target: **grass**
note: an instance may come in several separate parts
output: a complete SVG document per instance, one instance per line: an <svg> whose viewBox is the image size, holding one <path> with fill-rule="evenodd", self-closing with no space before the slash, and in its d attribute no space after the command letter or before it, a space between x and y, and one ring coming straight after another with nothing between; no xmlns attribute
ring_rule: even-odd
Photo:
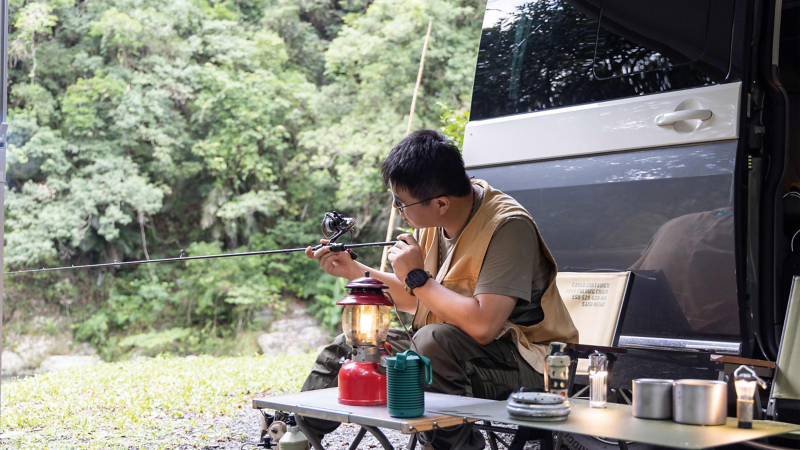
<svg viewBox="0 0 800 450"><path fill-rule="evenodd" d="M0 447L21 449L38 448L56 449L203 448L226 440L243 438L227 426L241 408L250 408L250 400L258 395L298 391L313 364L314 354L300 356L268 358L261 356L223 357L202 356L185 358L168 356L84 367L39 375L4 384L2 388L2 414L0 418L0 428L7 438L0 440Z"/></svg>

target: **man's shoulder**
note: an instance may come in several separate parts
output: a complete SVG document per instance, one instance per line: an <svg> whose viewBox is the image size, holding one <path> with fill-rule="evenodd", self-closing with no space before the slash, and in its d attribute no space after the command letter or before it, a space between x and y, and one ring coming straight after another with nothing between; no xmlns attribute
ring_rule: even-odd
<svg viewBox="0 0 800 450"><path fill-rule="evenodd" d="M502 242L504 246L511 245L517 243L524 246L529 243L538 243L538 234L533 222L529 217L521 216L511 216L504 219L495 229L489 244L490 246L494 246Z"/></svg>

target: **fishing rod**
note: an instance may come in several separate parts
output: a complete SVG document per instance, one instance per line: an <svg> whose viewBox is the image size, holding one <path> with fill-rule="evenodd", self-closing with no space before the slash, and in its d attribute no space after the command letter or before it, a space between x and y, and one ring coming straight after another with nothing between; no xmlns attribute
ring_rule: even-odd
<svg viewBox="0 0 800 450"><path fill-rule="evenodd" d="M321 223L322 234L330 242L313 247L314 251L328 246L332 252L347 252L353 260L357 259L357 254L351 249L361 248L394 246L398 241L377 242L356 244L347 244L334 242L346 233L350 233L352 239L356 223L353 218L345 217L335 211L325 213ZM129 261L105 263L86 265L77 265L3 272L3 274L15 274L92 268L101 267L134 265L210 259L249 256L305 252L307 247L298 248L258 251L196 256L187 256L182 248L179 257L145 260Z"/></svg>

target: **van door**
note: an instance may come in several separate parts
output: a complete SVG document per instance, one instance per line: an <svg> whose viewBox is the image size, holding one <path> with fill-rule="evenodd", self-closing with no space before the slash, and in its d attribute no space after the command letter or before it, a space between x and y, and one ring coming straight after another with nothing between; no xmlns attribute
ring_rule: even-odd
<svg viewBox="0 0 800 450"><path fill-rule="evenodd" d="M740 311L743 277L739 224L744 220L741 182L747 171L747 158L741 137L746 131L747 89L743 89L747 50L747 0L489 0L485 14L474 83L470 122L466 128L463 154L469 172L516 198L532 214L562 271L634 270L635 281L619 344L625 346L750 355L750 349L741 347L750 326Z"/></svg>

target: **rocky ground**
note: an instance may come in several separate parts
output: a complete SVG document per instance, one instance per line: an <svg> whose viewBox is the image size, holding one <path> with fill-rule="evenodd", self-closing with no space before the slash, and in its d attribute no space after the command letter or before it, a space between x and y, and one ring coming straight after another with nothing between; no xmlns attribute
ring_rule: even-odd
<svg viewBox="0 0 800 450"><path fill-rule="evenodd" d="M319 326L314 318L308 315L303 302L293 301L282 315L278 318L273 320L269 310L262 312L262 319L270 322L268 332L260 335L257 340L264 356L272 356L280 354L293 355L306 353L312 350L317 350L331 342L333 338L328 331Z"/></svg>
<svg viewBox="0 0 800 450"><path fill-rule="evenodd" d="M101 362L101 358L97 356L95 348L88 344L74 342L69 332L63 332L58 319L49 318L45 316L37 316L32 319L27 326L29 332L24 334L10 331L6 334L2 357L2 375L4 379L12 377L26 376L36 373L53 371L75 366L92 365Z"/></svg>
<svg viewBox="0 0 800 450"><path fill-rule="evenodd" d="M96 364L102 361L94 347L87 343L74 342L69 327L61 323L62 319L56 317L36 316L26 324L27 333L7 331L2 356L2 376L4 380L27 376L37 373L61 370L70 367ZM266 332L258 336L258 344L263 354L273 356L281 354L292 355L303 354L321 347L331 342L333 338L328 331L318 326L316 320L307 314L303 301L293 300L284 313L277 317L272 309L265 309L261 314L262 321L269 323Z"/></svg>

